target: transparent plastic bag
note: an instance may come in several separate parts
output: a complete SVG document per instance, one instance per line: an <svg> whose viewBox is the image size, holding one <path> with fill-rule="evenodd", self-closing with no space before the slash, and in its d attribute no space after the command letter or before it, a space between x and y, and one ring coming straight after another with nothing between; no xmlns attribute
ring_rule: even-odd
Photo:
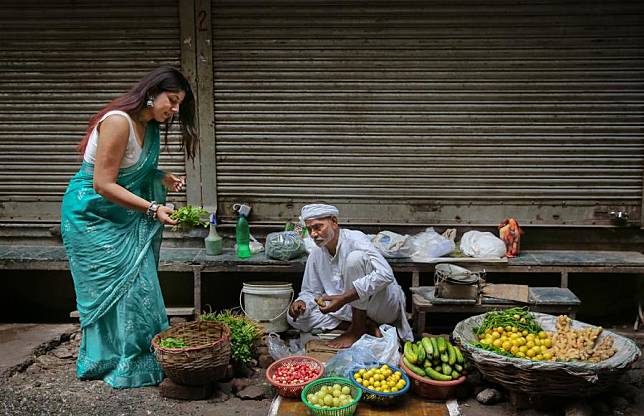
<svg viewBox="0 0 644 416"><path fill-rule="evenodd" d="M474 230L465 233L462 237L460 243L460 249L463 254L470 257L479 258L491 258L489 257L501 258L505 256L506 250L506 246L503 241L490 232L482 232Z"/></svg>
<svg viewBox="0 0 644 416"><path fill-rule="evenodd" d="M455 250L455 245L454 241L439 234L431 227L426 229L426 230L411 237L412 243L414 247L414 251L411 257L413 261L418 262L429 261L435 258L444 256L451 253Z"/></svg>
<svg viewBox="0 0 644 416"><path fill-rule="evenodd" d="M267 345L270 356L276 361L283 358L293 355L304 355L304 350L299 339L290 339L288 347L286 344L277 333L272 332L267 335Z"/></svg>
<svg viewBox="0 0 644 416"><path fill-rule="evenodd" d="M256 254L264 250L264 245L260 242L252 235L250 235L250 240L249 245L250 251L252 255ZM236 242L233 246L233 249L236 253L237 249L237 245Z"/></svg>
<svg viewBox="0 0 644 416"><path fill-rule="evenodd" d="M275 232L267 235L265 248L267 257L285 261L298 257L303 254L305 250L304 246L304 242L300 236L296 231L283 231L281 232Z"/></svg>
<svg viewBox="0 0 644 416"><path fill-rule="evenodd" d="M380 251L383 256L387 258L407 258L411 256L414 248L411 240L408 235L402 235L389 231L381 231L372 238L372 242L376 248Z"/></svg>
<svg viewBox="0 0 644 416"><path fill-rule="evenodd" d="M350 348L340 351L331 359L327 362L325 376L338 376L347 377L350 370L356 366L365 365L369 363L378 362L386 363L390 365L398 365L400 358L398 337L396 328L390 325L384 324L379 327L383 337L376 337L369 335L364 335L353 344Z"/></svg>

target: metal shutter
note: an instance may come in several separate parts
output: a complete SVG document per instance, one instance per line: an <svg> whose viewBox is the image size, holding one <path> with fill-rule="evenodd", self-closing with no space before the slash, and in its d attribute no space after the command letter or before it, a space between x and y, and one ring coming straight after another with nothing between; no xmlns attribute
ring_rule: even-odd
<svg viewBox="0 0 644 416"><path fill-rule="evenodd" d="M0 196L0 222L50 222L59 220L60 202L70 177L77 171L81 160L75 149L83 135L90 116L111 100L126 91L148 71L162 63L180 66L180 46L178 4L176 0L133 1L24 1L3 2L0 17ZM181 173L185 172L183 151L179 151L179 135L173 131L169 136L167 152L162 150L160 169ZM171 196L172 201L185 202L185 194Z"/></svg>
<svg viewBox="0 0 644 416"><path fill-rule="evenodd" d="M625 209L636 222L640 222L642 198L644 71L643 2L638 1L318 1L281 1L227 0L213 2L213 40L216 158L217 200L222 217L232 218L231 203L244 200L253 204L255 222L280 223L297 216L301 204L320 200L339 205L343 222L402 224L496 224L505 216L515 216L522 224L549 225L607 225L609 211Z"/></svg>

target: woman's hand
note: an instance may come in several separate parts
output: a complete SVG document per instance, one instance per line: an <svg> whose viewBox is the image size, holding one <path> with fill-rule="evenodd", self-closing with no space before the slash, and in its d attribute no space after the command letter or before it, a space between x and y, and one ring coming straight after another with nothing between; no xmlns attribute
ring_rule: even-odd
<svg viewBox="0 0 644 416"><path fill-rule="evenodd" d="M171 219L170 216L174 210L168 206L160 205L157 211L157 220L161 223L165 225L176 225L178 221L176 220Z"/></svg>
<svg viewBox="0 0 644 416"><path fill-rule="evenodd" d="M171 173L166 173L163 179L163 184L168 191L179 192L185 187L185 177L180 177L175 175Z"/></svg>

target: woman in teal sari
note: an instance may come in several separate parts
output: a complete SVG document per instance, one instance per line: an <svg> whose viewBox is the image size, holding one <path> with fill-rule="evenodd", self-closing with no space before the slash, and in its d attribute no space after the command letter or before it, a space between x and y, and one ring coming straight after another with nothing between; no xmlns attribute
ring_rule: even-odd
<svg viewBox="0 0 644 416"><path fill-rule="evenodd" d="M127 93L113 101L91 119L86 133L78 148L84 158L81 168L71 180L63 199L61 225L63 240L73 278L81 324L82 336L77 364L77 376L81 379L101 379L115 388L139 387L158 384L164 376L150 349L152 336L169 327L157 274L158 256L164 224L176 224L170 217L173 210L165 205L165 190L180 191L184 185L184 179L157 169L160 150L160 124L164 124L166 139L169 126L177 115L182 133L182 144L189 158L193 158L198 138L194 126L195 102L189 83L179 71L171 67L164 66L151 71Z"/></svg>

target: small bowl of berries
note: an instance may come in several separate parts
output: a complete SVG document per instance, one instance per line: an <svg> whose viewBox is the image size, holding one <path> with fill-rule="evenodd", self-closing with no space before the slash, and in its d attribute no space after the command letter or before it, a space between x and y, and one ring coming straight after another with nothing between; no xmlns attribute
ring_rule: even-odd
<svg viewBox="0 0 644 416"><path fill-rule="evenodd" d="M324 372L324 366L322 362L311 357L305 356L289 356L276 361L269 366L266 372L266 378L280 396L292 398L299 397L302 391L307 384L320 378Z"/></svg>

